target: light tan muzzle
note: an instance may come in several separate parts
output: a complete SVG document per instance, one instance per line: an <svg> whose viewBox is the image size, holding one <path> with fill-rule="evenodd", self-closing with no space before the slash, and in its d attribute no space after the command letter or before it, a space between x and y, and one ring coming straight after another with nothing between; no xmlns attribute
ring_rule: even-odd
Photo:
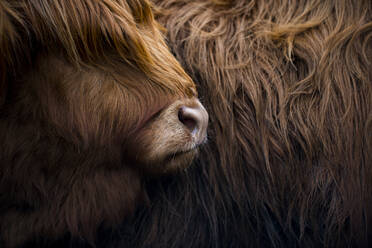
<svg viewBox="0 0 372 248"><path fill-rule="evenodd" d="M198 152L198 147L207 141L208 113L204 107L197 98L186 99L178 100L174 102L166 108L149 124L140 136L149 138L147 140L143 140L139 143L146 144L146 148L141 153L141 155L136 156L136 160L145 165L144 168L147 172L162 173L169 172L187 167Z"/></svg>

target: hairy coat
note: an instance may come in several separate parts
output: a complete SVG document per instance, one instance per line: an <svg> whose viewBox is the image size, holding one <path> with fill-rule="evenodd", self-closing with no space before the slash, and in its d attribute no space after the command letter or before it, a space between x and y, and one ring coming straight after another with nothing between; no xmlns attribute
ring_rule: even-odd
<svg viewBox="0 0 372 248"><path fill-rule="evenodd" d="M44 243L37 243L36 247L65 237L91 244L95 242L96 231L100 228L113 227L130 214L145 196L142 180L149 174L160 174L186 167L194 156L198 145L204 141L208 116L196 97L195 85L169 51L151 11L150 4L145 0L65 0L57 1L35 0L0 0L0 215L0 247L14 247L29 242L39 242L41 237Z"/></svg>
<svg viewBox="0 0 372 248"><path fill-rule="evenodd" d="M169 45L198 86L199 94L210 114L209 144L203 148L195 166L181 176L150 184L154 192L151 209L140 211L134 221L135 231L131 231L131 226L125 226L123 233L127 236L121 240L124 247L215 247L371 247L372 241L372 2L368 0L301 0L297 1L221 0L156 0L160 22L168 29Z"/></svg>

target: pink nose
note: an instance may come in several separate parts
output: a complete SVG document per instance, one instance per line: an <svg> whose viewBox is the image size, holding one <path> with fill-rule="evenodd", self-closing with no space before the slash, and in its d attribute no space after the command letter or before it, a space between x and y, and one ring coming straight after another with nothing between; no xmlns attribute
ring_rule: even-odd
<svg viewBox="0 0 372 248"><path fill-rule="evenodd" d="M206 138L207 133L208 119L208 114L204 107L199 103L201 102L197 102L197 104L192 106L181 106L178 112L178 118L181 123L190 130L191 134L195 137L197 143L199 144L204 142Z"/></svg>

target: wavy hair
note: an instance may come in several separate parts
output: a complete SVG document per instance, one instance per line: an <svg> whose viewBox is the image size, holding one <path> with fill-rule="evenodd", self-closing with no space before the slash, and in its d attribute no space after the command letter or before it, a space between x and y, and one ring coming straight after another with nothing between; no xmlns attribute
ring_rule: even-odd
<svg viewBox="0 0 372 248"><path fill-rule="evenodd" d="M123 245L128 243L136 247L365 247L371 246L372 201L372 2L367 0L258 1L230 0L155 0L158 19L168 30L168 42L176 56L197 84L200 96L210 114L209 143L202 151L196 164L179 178L169 178L160 183L151 184L154 191L152 209L141 211L134 222L137 228L134 234L127 228L123 230L134 236L122 239Z"/></svg>

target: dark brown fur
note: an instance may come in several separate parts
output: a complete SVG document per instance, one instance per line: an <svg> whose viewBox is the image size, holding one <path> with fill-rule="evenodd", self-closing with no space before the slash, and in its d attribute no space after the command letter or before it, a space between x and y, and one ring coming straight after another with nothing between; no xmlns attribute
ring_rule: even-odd
<svg viewBox="0 0 372 248"><path fill-rule="evenodd" d="M210 114L209 145L203 149L195 166L182 176L151 184L154 193L152 209L139 212L132 233L130 226L124 229L128 237L122 239L122 247L226 247L370 247L372 243L372 17L372 4L370 0L253 1L237 0L155 0L159 13L159 19L168 30L169 43L177 57L197 83L199 92Z"/></svg>
<svg viewBox="0 0 372 248"><path fill-rule="evenodd" d="M157 126L168 124L166 109L171 103L195 97L195 86L168 50L152 14L149 3L145 0L104 0L100 1L84 0L65 0L57 1L35 0L0 0L0 214L0 247L14 247L30 240L56 240L66 235L93 245L97 228L114 226L133 211L143 197L142 179L146 171L161 170L163 163L148 158L146 152L150 150L154 154L165 155L169 148L154 148L151 143ZM187 135L180 130L169 143L180 146ZM189 153L187 159L191 159L193 154ZM153 163L160 163L151 169Z"/></svg>

